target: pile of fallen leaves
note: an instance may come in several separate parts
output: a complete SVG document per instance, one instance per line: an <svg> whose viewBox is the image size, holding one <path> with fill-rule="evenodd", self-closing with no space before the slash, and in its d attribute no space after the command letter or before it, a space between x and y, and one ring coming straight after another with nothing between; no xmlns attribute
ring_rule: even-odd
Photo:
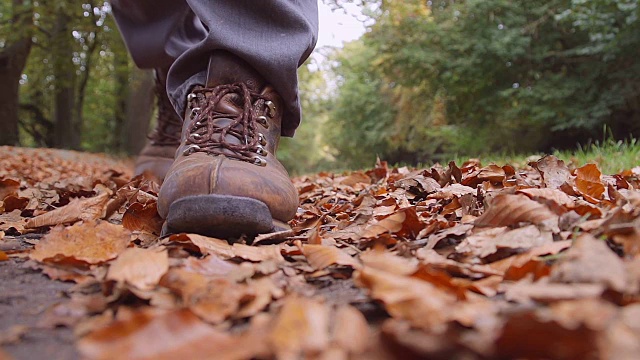
<svg viewBox="0 0 640 360"><path fill-rule="evenodd" d="M11 150L0 162L0 227L5 240L29 236L33 249L1 253L0 257L29 258L23 266L36 267L52 279L75 282L68 299L45 312L46 324L73 327L79 352L87 359L142 358L292 359L476 358L636 358L640 351L640 166L612 176L603 175L593 163L572 170L551 155L520 169L494 165L483 166L477 161L425 169L391 168L379 161L373 170L339 175L326 173L295 179L302 203L289 231L233 242L191 234L179 234L158 238L162 222L155 211L158 185L140 177L131 179L127 170L110 165L60 161L36 162L31 155Z"/></svg>

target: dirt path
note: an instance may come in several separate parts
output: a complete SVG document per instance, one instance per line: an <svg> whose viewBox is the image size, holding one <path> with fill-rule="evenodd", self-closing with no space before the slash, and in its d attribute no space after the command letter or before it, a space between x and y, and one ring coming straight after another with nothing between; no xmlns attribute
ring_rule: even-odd
<svg viewBox="0 0 640 360"><path fill-rule="evenodd" d="M0 262L0 282L1 286L0 297L0 336L4 342L2 347L9 355L18 360L45 359L77 359L78 355L73 346L74 340L72 330L65 327L53 327L42 324L46 313L54 305L67 299L66 292L73 284L53 281L39 271L30 268L24 259L13 258L6 261ZM33 246L17 237L5 237L4 242L0 244L0 250L7 251L14 251L28 248Z"/></svg>

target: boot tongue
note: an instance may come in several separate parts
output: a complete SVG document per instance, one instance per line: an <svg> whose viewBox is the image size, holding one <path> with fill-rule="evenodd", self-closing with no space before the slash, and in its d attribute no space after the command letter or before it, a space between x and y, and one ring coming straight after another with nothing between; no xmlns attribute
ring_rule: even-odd
<svg viewBox="0 0 640 360"><path fill-rule="evenodd" d="M208 70L206 88L212 88L218 85L238 83L241 82L246 84L253 92L260 92L266 85L265 81L259 73L250 66L247 62L236 56L226 51L217 51L210 56Z"/></svg>

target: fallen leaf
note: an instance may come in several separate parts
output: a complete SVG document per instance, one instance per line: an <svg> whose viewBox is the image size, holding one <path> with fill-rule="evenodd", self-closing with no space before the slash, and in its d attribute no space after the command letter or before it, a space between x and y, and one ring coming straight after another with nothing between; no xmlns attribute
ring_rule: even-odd
<svg viewBox="0 0 640 360"><path fill-rule="evenodd" d="M235 244L231 245L227 241L219 239L207 237L195 234L187 234L190 241L199 248L204 253L217 255L224 259L230 259L236 257L256 262L272 260L278 262L285 262L281 254L281 247L278 245L273 245L251 246L240 244Z"/></svg>
<svg viewBox="0 0 640 360"><path fill-rule="evenodd" d="M497 194L487 205L487 209L484 214L477 218L474 223L476 226L485 227L509 226L517 224L521 222L528 222L536 225L544 223L557 223L558 216L549 210L549 208L521 194L512 195L510 194Z"/></svg>
<svg viewBox="0 0 640 360"><path fill-rule="evenodd" d="M418 268L418 261L413 258L405 258L395 255L390 252L379 249L376 249L364 252L358 255L364 266L380 270L397 275L403 275L407 276L413 274Z"/></svg>
<svg viewBox="0 0 640 360"><path fill-rule="evenodd" d="M576 169L576 178L575 180L576 188L585 198L589 202L599 202L605 190L605 187L601 180L601 173L596 164L588 164Z"/></svg>
<svg viewBox="0 0 640 360"><path fill-rule="evenodd" d="M277 358L282 359L293 359L307 357L313 354L319 353L327 347L329 343L329 308L325 305L315 300L296 296L289 296L285 301L280 312L274 322L272 330L268 335L269 341Z"/></svg>
<svg viewBox="0 0 640 360"><path fill-rule="evenodd" d="M133 286L141 290L151 290L157 285L161 277L169 270L169 262L167 250L164 248L146 249L140 248L128 248L118 256L116 260L111 263L106 278Z"/></svg>
<svg viewBox="0 0 640 360"><path fill-rule="evenodd" d="M555 282L573 283L601 284L620 292L624 291L626 284L626 273L624 264L620 258L612 251L609 248L604 241L595 238L589 234L583 234L574 241L573 245L564 255L552 269L551 277Z"/></svg>
<svg viewBox="0 0 640 360"><path fill-rule="evenodd" d="M548 155L535 162L529 164L536 169L541 174L543 182L547 188L555 189L559 188L572 177L569 170L563 161L552 155Z"/></svg>
<svg viewBox="0 0 640 360"><path fill-rule="evenodd" d="M103 217L109 197L108 193L104 192L94 197L82 199L73 199L69 204L41 215L35 217L28 220L25 228L36 228L40 227L71 223L83 220L83 221L96 220Z"/></svg>
<svg viewBox="0 0 640 360"><path fill-rule="evenodd" d="M158 309L142 308L104 328L92 332L77 342L77 347L82 356L88 359L198 359L215 358L223 346L232 340L231 336L214 328L202 321L190 311L186 309L166 311Z"/></svg>
<svg viewBox="0 0 640 360"><path fill-rule="evenodd" d="M359 262L348 254L333 246L329 246L305 244L300 248L310 265L316 270L320 270L332 265L340 265L349 266L355 269L359 268L360 266Z"/></svg>
<svg viewBox="0 0 640 360"><path fill-rule="evenodd" d="M26 229L27 219L21 216L21 211L17 209L8 213L0 214L0 231L11 233L23 234L30 231Z"/></svg>
<svg viewBox="0 0 640 360"><path fill-rule="evenodd" d="M157 235L160 234L164 221L157 213L157 202L149 202L146 204L136 202L130 205L125 212L122 218L122 225L127 229L134 231L136 230L141 231L147 231Z"/></svg>
<svg viewBox="0 0 640 360"><path fill-rule="evenodd" d="M452 317L449 311L451 305L457 301L457 297L439 289L430 283L406 276L401 276L366 267L356 271L354 277L358 286L368 289L372 298L382 301L389 314L395 318L408 320L414 326L430 330L436 333L444 331L446 322Z"/></svg>
<svg viewBox="0 0 640 360"><path fill-rule="evenodd" d="M0 201L11 195L17 195L20 188L20 181L15 179L7 178L2 178L0 181Z"/></svg>
<svg viewBox="0 0 640 360"><path fill-rule="evenodd" d="M103 221L87 221L68 227L59 226L54 228L36 245L34 250L29 255L31 259L41 262L50 263L61 263L87 265L92 264L100 264L115 258L125 250L130 240L130 232L120 226Z"/></svg>
<svg viewBox="0 0 640 360"><path fill-rule="evenodd" d="M456 248L457 253L470 253L480 258L484 258L497 252L502 249L517 250L524 250L553 243L553 235L549 232L542 232L534 225L531 225L489 236L483 235L498 228L494 228L468 237L460 244Z"/></svg>

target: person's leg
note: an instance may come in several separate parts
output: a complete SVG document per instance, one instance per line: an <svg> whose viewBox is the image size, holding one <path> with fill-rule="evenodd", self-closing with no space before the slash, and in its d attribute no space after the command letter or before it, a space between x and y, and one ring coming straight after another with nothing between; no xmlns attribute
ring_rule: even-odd
<svg viewBox="0 0 640 360"><path fill-rule="evenodd" d="M317 0L292 1L288 0L253 1L249 0L187 0L192 9L209 31L207 38L184 52L171 67L168 77L168 88L175 106L184 116L181 143L174 162L167 174L158 198L158 213L166 220L165 232L191 232L220 237L236 237L242 234L252 235L286 228L286 222L294 216L298 205L298 194L287 173L275 156L281 134L292 135L301 118L297 90L297 69L314 48L317 34Z"/></svg>
<svg viewBox="0 0 640 360"><path fill-rule="evenodd" d="M207 31L185 1L173 0L112 0L111 4L114 16L126 45L134 61L139 68L154 69L155 73L158 110L155 129L149 137L149 141L137 158L135 169L136 174L146 173L162 181L175 156L176 150L179 144L182 119L176 112L168 98L166 90L167 73L169 68L180 55L206 38Z"/></svg>
<svg viewBox="0 0 640 360"><path fill-rule="evenodd" d="M297 83L297 69L311 53L316 43L318 31L318 17L317 0L215 0L186 0L194 13L209 31L205 39L186 50L171 67L168 82L168 90L178 113L182 113L186 103L186 95L194 85L205 85L208 61L211 54L221 50L225 50L243 60L260 74L282 97L285 104L285 112L283 120L283 135L292 136L300 121L300 108Z"/></svg>

